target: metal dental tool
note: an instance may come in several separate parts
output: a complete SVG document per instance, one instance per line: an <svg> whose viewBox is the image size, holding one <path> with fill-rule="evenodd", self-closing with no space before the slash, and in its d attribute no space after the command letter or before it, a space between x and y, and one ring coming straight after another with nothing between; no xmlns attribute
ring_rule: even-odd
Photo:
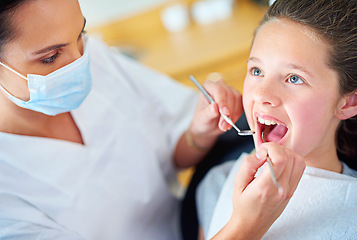
<svg viewBox="0 0 357 240"><path fill-rule="evenodd" d="M279 193L283 192L282 191L282 188L278 182L277 183L277 179L273 168L272 162L268 154L267 159L267 161L269 166L272 177L273 182L274 184L278 189ZM265 139L264 135L264 131L262 131L262 135L261 136L264 143L266 142Z"/></svg>
<svg viewBox="0 0 357 240"><path fill-rule="evenodd" d="M249 136L254 134L256 132L249 130L240 130L233 122L229 117L221 113L220 113L223 119L228 123L237 131L238 135L243 136ZM203 87L195 78L194 76L190 75L190 77L191 81L195 84L197 88L201 91L211 104L216 102L213 99Z"/></svg>
<svg viewBox="0 0 357 240"><path fill-rule="evenodd" d="M249 130L240 130L233 122L229 117L221 113L220 113L223 119L233 127L238 133L238 135L245 136L249 136L254 134L256 132ZM211 104L216 102L213 99L203 87L195 78L194 76L190 75L190 78L191 80L200 91L201 91ZM267 156L267 161L271 172L272 178L274 184L278 189L278 190L280 194L283 190L279 183L277 181L276 177L271 160L269 156ZM262 132L262 137L264 143L265 141L264 136L264 132Z"/></svg>

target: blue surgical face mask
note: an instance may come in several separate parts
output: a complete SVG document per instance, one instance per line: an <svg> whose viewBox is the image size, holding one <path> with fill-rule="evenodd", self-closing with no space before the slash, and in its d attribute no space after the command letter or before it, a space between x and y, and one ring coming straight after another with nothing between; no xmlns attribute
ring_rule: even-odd
<svg viewBox="0 0 357 240"><path fill-rule="evenodd" d="M27 74L27 77L17 72L8 66L0 62L0 64L9 70L28 81L28 86L30 94L30 101L25 101L19 99L12 95L0 84L0 88L4 91L13 102L20 107L53 116L62 113L71 111L79 107L91 90L91 79L89 59L89 54L85 40L87 39L83 39L84 48L84 53L80 58L69 64L45 76L32 74Z"/></svg>

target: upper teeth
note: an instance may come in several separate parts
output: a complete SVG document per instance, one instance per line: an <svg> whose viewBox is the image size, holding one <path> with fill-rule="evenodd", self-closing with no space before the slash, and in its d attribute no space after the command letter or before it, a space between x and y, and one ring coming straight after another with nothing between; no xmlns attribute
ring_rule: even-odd
<svg viewBox="0 0 357 240"><path fill-rule="evenodd" d="M278 124L278 125L280 124L271 120L267 120L259 117L258 118L259 123L267 125L274 125Z"/></svg>

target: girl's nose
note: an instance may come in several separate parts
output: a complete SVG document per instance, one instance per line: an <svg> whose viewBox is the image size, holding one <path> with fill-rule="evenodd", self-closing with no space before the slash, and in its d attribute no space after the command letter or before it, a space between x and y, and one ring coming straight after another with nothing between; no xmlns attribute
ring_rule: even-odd
<svg viewBox="0 0 357 240"><path fill-rule="evenodd" d="M256 88L255 99L255 100L263 105L274 107L277 107L281 105L282 101L279 92L279 87L271 82L267 81L263 81L265 82Z"/></svg>

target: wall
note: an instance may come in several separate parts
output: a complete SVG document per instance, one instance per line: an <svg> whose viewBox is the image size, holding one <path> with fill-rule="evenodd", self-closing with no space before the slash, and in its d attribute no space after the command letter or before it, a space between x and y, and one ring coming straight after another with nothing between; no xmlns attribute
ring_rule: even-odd
<svg viewBox="0 0 357 240"><path fill-rule="evenodd" d="M79 0L83 13L87 20L87 25L89 28L104 24L109 22L113 20L116 20L129 15L137 13L156 6L165 2L169 2L171 0Z"/></svg>

